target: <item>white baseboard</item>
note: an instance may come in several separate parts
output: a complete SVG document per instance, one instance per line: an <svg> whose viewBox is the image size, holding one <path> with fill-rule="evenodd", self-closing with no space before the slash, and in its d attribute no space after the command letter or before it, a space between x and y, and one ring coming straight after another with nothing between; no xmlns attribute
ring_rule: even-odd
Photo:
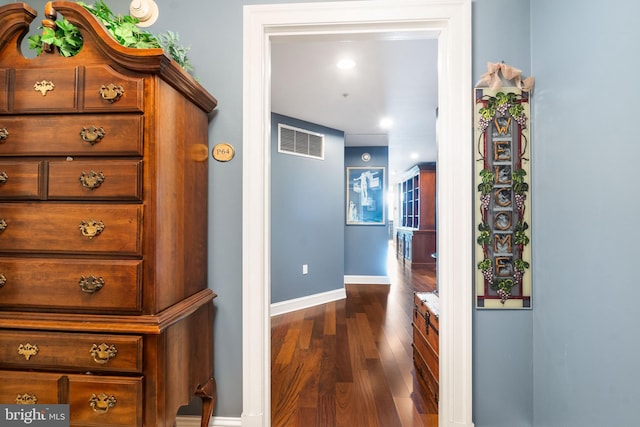
<svg viewBox="0 0 640 427"><path fill-rule="evenodd" d="M389 285L391 284L389 276L369 276L349 275L345 275L344 280L345 284L376 284Z"/></svg>
<svg viewBox="0 0 640 427"><path fill-rule="evenodd" d="M289 300L271 304L271 316L279 315L298 310L346 298L346 292L344 288L338 289L321 293Z"/></svg>
<svg viewBox="0 0 640 427"><path fill-rule="evenodd" d="M209 427L242 427L241 418L217 417L212 417L209 423ZM200 427L201 423L201 418L198 416L178 416L176 420L176 427Z"/></svg>

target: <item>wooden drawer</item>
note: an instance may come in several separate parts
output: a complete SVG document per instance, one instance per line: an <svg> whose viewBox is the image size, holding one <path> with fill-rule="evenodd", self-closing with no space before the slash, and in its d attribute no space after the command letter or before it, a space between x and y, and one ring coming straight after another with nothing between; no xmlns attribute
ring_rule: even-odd
<svg viewBox="0 0 640 427"><path fill-rule="evenodd" d="M142 186L142 160L117 160L75 161L49 161L47 198L53 200L57 199L114 200L141 200Z"/></svg>
<svg viewBox="0 0 640 427"><path fill-rule="evenodd" d="M4 230L0 232L0 251L82 254L118 254L141 255L141 233L142 207L138 205L76 205L45 203L25 203L21 204L1 203L0 208L0 221L4 220L6 224Z"/></svg>
<svg viewBox="0 0 640 427"><path fill-rule="evenodd" d="M137 114L122 114L100 115L84 114L80 115L50 115L21 117L13 116L0 116L0 130L5 129L7 136L0 144L0 156L41 156L48 155L71 156L120 155L136 156L143 154L142 142L143 122L142 116Z"/></svg>
<svg viewBox="0 0 640 427"><path fill-rule="evenodd" d="M7 404L15 404L18 398L33 399L39 404L47 404L68 403L70 407L70 425L88 427L122 427L143 426L142 412L143 406L143 378L139 376L132 377L116 376L82 375L68 375L53 373L8 371L0 371L0 403Z"/></svg>
<svg viewBox="0 0 640 427"><path fill-rule="evenodd" d="M419 383L426 393L426 397L432 400L437 406L439 399L439 383L434 377L421 356L414 347L413 355L416 377Z"/></svg>
<svg viewBox="0 0 640 427"><path fill-rule="evenodd" d="M12 112L20 113L95 111L143 111L143 99L144 81L142 77L125 76L107 65L72 68L54 68L20 69L11 70L14 74L15 88ZM0 105L0 111L6 111L9 103L7 98L4 103ZM8 70L1 70L0 79ZM84 79L84 88L79 87Z"/></svg>
<svg viewBox="0 0 640 427"><path fill-rule="evenodd" d="M11 371L0 371L0 403L5 404L27 403L48 404L54 404L63 403L66 398L66 379L63 375L55 373L44 373Z"/></svg>
<svg viewBox="0 0 640 427"><path fill-rule="evenodd" d="M77 68L41 68L37 69L15 69L14 83L15 87L13 103L13 111L22 113L31 112L60 112L77 110L76 92L78 77Z"/></svg>
<svg viewBox="0 0 640 427"><path fill-rule="evenodd" d="M144 80L140 77L136 78L123 75L107 65L87 66L85 76L84 99L84 111L143 111L143 102Z"/></svg>
<svg viewBox="0 0 640 427"><path fill-rule="evenodd" d="M438 356L428 344L424 338L421 333L414 328L413 331L413 345L415 350L420 354L436 381L438 381L439 377L439 369Z"/></svg>
<svg viewBox="0 0 640 427"><path fill-rule="evenodd" d="M69 397L71 426L81 426L85 427L92 426L100 427L115 426L130 427L143 425L142 416L143 402L142 398L143 384L142 377L122 377L79 375L69 375Z"/></svg>
<svg viewBox="0 0 640 427"><path fill-rule="evenodd" d="M0 288L0 309L22 310L27 309L45 309L49 311L64 311L73 310L81 312L126 312L134 314L141 311L142 301L142 260L53 259L0 257L0 278L4 284Z"/></svg>
<svg viewBox="0 0 640 427"><path fill-rule="evenodd" d="M0 199L22 199L26 200L30 199L34 200L41 198L41 179L40 179L43 163L38 161L34 161L10 162L0 161Z"/></svg>
<svg viewBox="0 0 640 427"><path fill-rule="evenodd" d="M138 336L129 336L43 332L24 330L16 331L0 330L0 364L4 367L27 369L35 369L97 371L132 372L142 372L142 338Z"/></svg>

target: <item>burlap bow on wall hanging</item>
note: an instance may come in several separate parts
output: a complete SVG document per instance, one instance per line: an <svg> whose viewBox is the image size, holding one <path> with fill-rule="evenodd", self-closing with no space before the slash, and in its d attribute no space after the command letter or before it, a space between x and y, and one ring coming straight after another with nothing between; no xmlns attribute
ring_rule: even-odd
<svg viewBox="0 0 640 427"><path fill-rule="evenodd" d="M513 81L515 86L522 91L531 93L533 90L535 79L531 76L523 79L522 75L522 71L512 66L508 65L503 62L497 63L487 62L487 72L483 74L476 86L481 86L488 85L491 90L499 90L502 86L502 79Z"/></svg>

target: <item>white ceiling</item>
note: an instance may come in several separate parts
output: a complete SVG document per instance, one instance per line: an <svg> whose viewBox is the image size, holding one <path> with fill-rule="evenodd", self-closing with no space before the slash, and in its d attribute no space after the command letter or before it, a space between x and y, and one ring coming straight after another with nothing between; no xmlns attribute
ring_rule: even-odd
<svg viewBox="0 0 640 427"><path fill-rule="evenodd" d="M420 162L436 160L437 54L437 39L420 34L373 34L364 34L303 37L286 37L272 40L271 55L272 111L284 115L344 131L346 146L389 146L389 169L391 174L399 174ZM352 70L339 70L335 64L344 57L351 57L357 64ZM393 119L393 127L388 130L380 129L379 122L384 116Z"/></svg>

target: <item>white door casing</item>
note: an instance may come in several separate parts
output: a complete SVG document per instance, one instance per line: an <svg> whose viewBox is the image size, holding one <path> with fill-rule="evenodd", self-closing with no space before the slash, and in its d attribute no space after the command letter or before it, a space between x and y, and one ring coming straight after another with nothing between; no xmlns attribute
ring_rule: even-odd
<svg viewBox="0 0 640 427"><path fill-rule="evenodd" d="M272 37L309 35L411 31L436 33L438 40L438 175L437 180L438 234L438 276L440 295L440 382L439 427L472 427L472 329L471 320L473 303L472 150L471 0L366 0L323 3L298 3L244 6L243 39L243 228L242 232L243 370L243 427L270 427L270 262L270 42Z"/></svg>

